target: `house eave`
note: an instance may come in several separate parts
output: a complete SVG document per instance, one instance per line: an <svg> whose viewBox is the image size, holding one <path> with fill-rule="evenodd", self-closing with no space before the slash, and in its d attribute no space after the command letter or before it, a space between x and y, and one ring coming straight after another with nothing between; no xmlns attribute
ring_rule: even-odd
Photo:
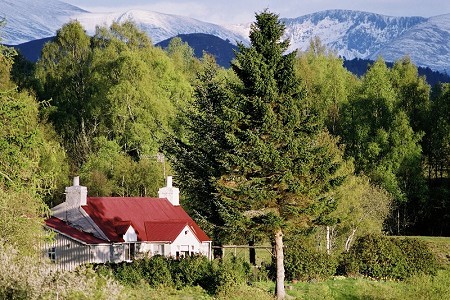
<svg viewBox="0 0 450 300"><path fill-rule="evenodd" d="M103 245L101 246L110 245L113 243L104 242L106 243L88 243L79 239L73 237L69 235L54 228L47 225L44 225L44 227L64 236L68 238L84 245L92 246Z"/></svg>

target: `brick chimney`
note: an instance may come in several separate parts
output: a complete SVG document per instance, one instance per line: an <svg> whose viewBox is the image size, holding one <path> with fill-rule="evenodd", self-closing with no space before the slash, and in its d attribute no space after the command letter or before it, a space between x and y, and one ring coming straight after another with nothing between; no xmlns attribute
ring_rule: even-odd
<svg viewBox="0 0 450 300"><path fill-rule="evenodd" d="M66 204L68 208L77 207L87 205L87 187L79 185L79 176L77 176L73 178L73 185L69 187L66 187L65 191L66 195Z"/></svg>
<svg viewBox="0 0 450 300"><path fill-rule="evenodd" d="M167 198L174 206L178 206L180 205L179 200L179 189L175 187L172 186L172 176L168 176L167 179L167 186L159 189L158 194L159 198Z"/></svg>

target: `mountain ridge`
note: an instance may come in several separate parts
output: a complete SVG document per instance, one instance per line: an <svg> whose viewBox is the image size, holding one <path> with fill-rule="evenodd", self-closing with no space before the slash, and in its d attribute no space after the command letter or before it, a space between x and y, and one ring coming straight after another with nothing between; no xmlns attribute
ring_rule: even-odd
<svg viewBox="0 0 450 300"><path fill-rule="evenodd" d="M280 18L286 25L285 37L291 40L290 51L307 49L312 38L318 36L323 44L340 56L349 59L357 58L374 60L381 55L386 61L394 61L408 55L416 65L450 73L450 13L427 18L418 16L408 17L395 17L360 11L334 9L327 10L293 18ZM14 26L7 23L5 29L6 33L5 44L15 45L29 40L52 36L66 22L76 19L84 26L89 34L93 34L97 25L109 25L114 21L132 20L149 35L155 44L180 34L202 33L214 35L224 40L228 40L234 44L238 42L249 43L248 33L251 23L225 26L209 23L187 17L134 9L123 12L103 13L91 13L57 0L49 0L33 1L32 12L25 4L26 0L0 1L0 10ZM39 2L47 5L46 9L37 7ZM15 16L15 12L22 9L21 13ZM53 17L48 19L45 14L49 14ZM42 20L49 20L47 24ZM24 15L29 15L27 20Z"/></svg>

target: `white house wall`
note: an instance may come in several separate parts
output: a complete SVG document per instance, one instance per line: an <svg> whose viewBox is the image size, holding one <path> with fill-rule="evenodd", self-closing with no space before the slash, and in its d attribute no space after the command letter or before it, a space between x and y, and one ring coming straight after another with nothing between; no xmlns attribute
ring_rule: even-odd
<svg viewBox="0 0 450 300"><path fill-rule="evenodd" d="M91 251L91 263L105 263L110 261L111 254L110 251L110 245L90 245Z"/></svg>
<svg viewBox="0 0 450 300"><path fill-rule="evenodd" d="M136 242L137 240L137 235L133 227L131 226L130 226L127 231L124 235L123 238L125 242Z"/></svg>
<svg viewBox="0 0 450 300"><path fill-rule="evenodd" d="M194 234L189 226L185 226L184 228L170 246L170 250L169 255L176 257L177 251L181 255L185 250L189 251L189 255L194 254L203 254L201 251L201 243Z"/></svg>
<svg viewBox="0 0 450 300"><path fill-rule="evenodd" d="M89 263L91 256L89 246L78 242L57 233L52 243L46 243L44 248L45 254L48 258L48 253L54 249L55 257L54 263L55 263L58 269L67 270L73 270L81 264Z"/></svg>

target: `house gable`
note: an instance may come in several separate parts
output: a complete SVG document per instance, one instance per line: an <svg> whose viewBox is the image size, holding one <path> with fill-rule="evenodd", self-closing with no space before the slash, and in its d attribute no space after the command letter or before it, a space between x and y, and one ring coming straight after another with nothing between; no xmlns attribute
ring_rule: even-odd
<svg viewBox="0 0 450 300"><path fill-rule="evenodd" d="M124 243L125 242L136 242L137 240L137 234L134 229L133 226L129 225L127 230L123 236Z"/></svg>

